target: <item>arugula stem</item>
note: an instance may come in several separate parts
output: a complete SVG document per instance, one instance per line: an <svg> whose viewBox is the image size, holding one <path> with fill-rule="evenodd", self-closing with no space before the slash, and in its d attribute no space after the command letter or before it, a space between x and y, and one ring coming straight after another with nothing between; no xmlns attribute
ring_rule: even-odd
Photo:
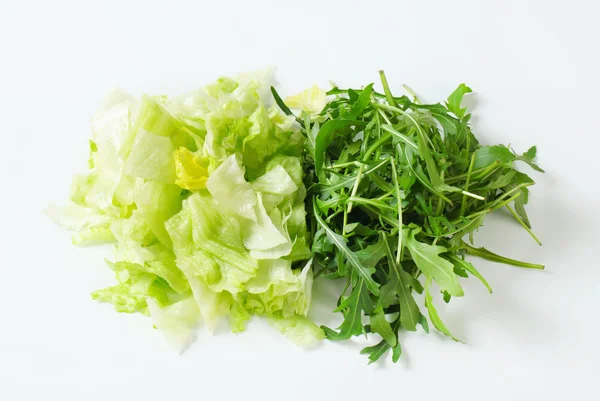
<svg viewBox="0 0 600 401"><path fill-rule="evenodd" d="M475 153L473 153L471 159L467 173L465 185L463 192L462 204L461 205L460 214L461 218L464 215L466 207L466 197L469 189L470 182L472 171L474 165L475 159Z"/></svg>
<svg viewBox="0 0 600 401"><path fill-rule="evenodd" d="M351 183L353 183L356 178L355 176L333 185L318 184L314 184L311 188L325 188L329 190L334 190L342 188ZM363 176L366 176L376 171L389 162L389 158L387 158L375 166L364 172Z"/></svg>
<svg viewBox="0 0 600 401"><path fill-rule="evenodd" d="M363 161L367 161L371 154L377 149L390 139L392 135L389 133L381 137L369 147L369 148L365 153L363 157Z"/></svg>
<svg viewBox="0 0 600 401"><path fill-rule="evenodd" d="M402 134L396 130L394 129L389 125L383 125L381 128L394 136L399 139L406 144L412 147L413 149L418 150L418 146L408 137Z"/></svg>
<svg viewBox="0 0 600 401"><path fill-rule="evenodd" d="M464 195L463 199L467 199L465 197L467 196L477 200L484 201L485 199L485 198L481 196L465 190L464 190L460 192ZM465 200L464 202L466 203Z"/></svg>
<svg viewBox="0 0 600 401"><path fill-rule="evenodd" d="M368 204L360 204L360 206L373 213L378 214L378 217L394 227L394 228L398 228L398 221L389 217L386 215L379 213L379 211L372 206Z"/></svg>
<svg viewBox="0 0 600 401"><path fill-rule="evenodd" d="M347 221L348 213L346 209L344 207L343 216L342 234L344 236L346 235L346 231Z"/></svg>
<svg viewBox="0 0 600 401"><path fill-rule="evenodd" d="M535 234L533 232L523 221L513 209L507 204L505 206L510 212L513 216L525 229L532 237L535 240L537 244L541 246L542 244Z"/></svg>
<svg viewBox="0 0 600 401"><path fill-rule="evenodd" d="M496 166L495 168L484 174L483 173L478 177L476 178L480 181L484 181L487 180L490 176L497 172L501 167L500 166Z"/></svg>
<svg viewBox="0 0 600 401"><path fill-rule="evenodd" d="M406 117L413 123L416 128L418 133L423 138L424 142L427 142L433 145L430 138L424 133L420 125L410 114L403 110L396 107L391 106L384 104L377 103L374 106L385 110L395 112L402 115Z"/></svg>
<svg viewBox="0 0 600 401"><path fill-rule="evenodd" d="M411 96L413 97L413 102L420 105L421 103L421 102L417 96L411 88L406 85L403 85L404 90Z"/></svg>
<svg viewBox="0 0 600 401"><path fill-rule="evenodd" d="M390 196L394 194L396 192L393 190L391 191L389 191L382 195L376 198L376 200L383 200Z"/></svg>
<svg viewBox="0 0 600 401"><path fill-rule="evenodd" d="M470 227L479 223L479 219L481 218L485 217L483 216L491 211L490 210L486 210L479 213L478 214L479 218L468 222L468 223L461 227L456 228L454 231L448 232L441 235L429 235L427 236L438 238L442 237L446 237L454 235Z"/></svg>
<svg viewBox="0 0 600 401"><path fill-rule="evenodd" d="M486 174L492 170L494 170L500 162L498 161L488 166L473 170L472 174L478 174L472 178L478 180L480 180L481 174ZM446 178L446 183L450 183L462 180L466 178L467 174L468 173L466 173Z"/></svg>
<svg viewBox="0 0 600 401"><path fill-rule="evenodd" d="M364 165L365 164L361 164L358 171L356 180L355 181L350 195L350 199L348 203L346 216L347 214L351 213L353 203L352 202L352 198L355 196L359 186L363 171Z"/></svg>
<svg viewBox="0 0 600 401"><path fill-rule="evenodd" d="M497 204L494 203L492 207L490 208L490 212L496 210L500 209L506 205L512 202L523 194L520 192L503 201Z"/></svg>
<svg viewBox="0 0 600 401"><path fill-rule="evenodd" d="M396 107L398 106L398 104L393 96L389 87L387 79L383 70L380 70L379 73L382 84L386 98L389 104Z"/></svg>
<svg viewBox="0 0 600 401"><path fill-rule="evenodd" d="M401 252L402 248L402 230L403 226L402 217L402 212L401 197L400 190L398 182L397 173L394 157L391 157L392 178L395 186L396 192L396 196L398 219L398 226L399 230L398 239L398 244L396 252L396 264L400 263Z"/></svg>
<svg viewBox="0 0 600 401"><path fill-rule="evenodd" d="M513 259L507 258L496 254L484 248L476 248L471 246L464 242L463 243L464 247L469 254L476 256L495 262L513 265L515 266L542 270L546 267L540 264L536 264L520 261Z"/></svg>
<svg viewBox="0 0 600 401"><path fill-rule="evenodd" d="M332 219L341 213L343 212L341 211L337 211L335 212L326 218L325 221L326 223L330 223Z"/></svg>
<svg viewBox="0 0 600 401"><path fill-rule="evenodd" d="M440 216L442 214L444 201L442 198L439 198L437 204L436 216ZM445 171L443 171L440 173L440 177L443 183L444 180L445 172Z"/></svg>
<svg viewBox="0 0 600 401"><path fill-rule="evenodd" d="M385 119L387 124L391 126L392 125L391 121L387 116L382 110L378 110L379 114Z"/></svg>
<svg viewBox="0 0 600 401"><path fill-rule="evenodd" d="M497 202L501 201L509 195L521 189L521 188L529 186L534 184L528 183L524 183L518 185L512 189L504 193L499 197L492 203L492 208L497 208L495 207L499 204ZM519 196L520 196L520 192L515 198ZM509 198L513 200L513 197ZM504 206L504 204L501 205Z"/></svg>
<svg viewBox="0 0 600 401"><path fill-rule="evenodd" d="M471 214L465 217L465 219L469 219L483 215L484 215L493 211L493 209L492 208L488 208ZM460 220L460 219L461 218L457 219Z"/></svg>
<svg viewBox="0 0 600 401"><path fill-rule="evenodd" d="M350 197L349 200L354 202L357 204L366 204L371 205L378 208L396 211L396 208L395 208L383 203L377 202L375 200L362 198L360 197Z"/></svg>
<svg viewBox="0 0 600 401"><path fill-rule="evenodd" d="M351 166L361 166L365 164L360 161L353 161L351 162L343 163L329 166L328 168L331 169L345 168Z"/></svg>

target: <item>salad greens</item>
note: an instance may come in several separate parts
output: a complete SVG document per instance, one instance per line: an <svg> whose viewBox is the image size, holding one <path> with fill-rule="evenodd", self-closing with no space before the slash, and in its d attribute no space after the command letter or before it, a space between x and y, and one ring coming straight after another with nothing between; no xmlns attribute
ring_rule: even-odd
<svg viewBox="0 0 600 401"><path fill-rule="evenodd" d="M242 332L253 315L265 316L270 325L301 346L311 345L322 339L340 340L375 332L382 341L363 349L371 364L391 349L393 362L402 355L399 331L429 330L429 321L441 332L459 342L445 326L433 303L439 292L445 302L464 295L460 278L474 276L491 292L490 284L464 256L473 255L497 262L542 270L541 265L518 261L473 246L473 235L488 213L504 208L537 241L525 209L533 180L515 167L521 162L543 173L535 163L536 146L521 154L504 145L481 146L469 126L470 115L460 102L472 90L462 83L444 103L424 104L405 86L408 95L395 96L381 71L382 94L370 84L360 89L331 89L328 93L315 86L284 101L272 86L269 93L270 70L231 78L223 77L199 90L174 98L147 96L138 99L118 90L110 94L92 119L87 172L74 178L68 205L51 205L47 211L50 217L73 232L74 245L114 244L114 255L107 264L115 274L118 284L91 293L94 299L112 304L118 312L149 314L170 345L181 351L193 341L196 328L201 321L211 332L226 318L233 332ZM310 307L313 278L318 276L346 281L335 312L342 312L344 322L337 328L319 327L305 317ZM423 309L416 300L424 299Z"/></svg>
<svg viewBox="0 0 600 401"><path fill-rule="evenodd" d="M275 106L269 106L269 71L234 78L222 78L202 89L174 99L144 96L139 100L119 91L113 92L93 118L88 173L74 177L70 204L63 207L51 206L47 212L62 226L78 231L72 238L76 245L115 243L114 255L108 265L116 274L118 285L96 291L91 295L96 300L112 303L117 311L148 313L171 345L182 351L193 339L195 327L200 319L213 331L223 317L229 317L233 332L243 331L252 314L267 316L276 328L302 344L323 338L323 331L305 318L310 304L312 280L311 254L305 216L304 198L306 194L301 161L303 138L292 119L281 114Z"/></svg>
<svg viewBox="0 0 600 401"><path fill-rule="evenodd" d="M382 342L362 350L373 363L391 348L393 361L397 361L402 352L398 334L401 329L415 331L420 324L428 333L428 323L414 296L415 292L424 295L424 305L431 322L436 329L457 341L442 321L434 305L435 285L445 301L465 295L459 279L474 275L491 292L491 286L465 257L469 254L497 262L538 269L544 266L513 260L473 246L473 235L488 213L504 208L539 242L533 232L525 209L528 199L528 188L535 183L530 177L516 169L516 162L524 162L536 171L544 171L535 164L536 146L521 155L504 146L481 146L469 127L470 116L461 105L462 98L472 90L462 83L444 103L424 104L408 89L410 96L393 96L385 76L381 71L382 93L375 92L372 83L361 89L342 89L335 87L326 93L312 88L283 102L273 87L272 92L283 112L295 117L291 109L299 109L298 121L307 140L304 162L308 192L309 221L316 274L347 281L335 311L343 313L343 323L336 329L322 327L330 340L342 340L369 333L378 333ZM334 98L324 103L326 95Z"/></svg>

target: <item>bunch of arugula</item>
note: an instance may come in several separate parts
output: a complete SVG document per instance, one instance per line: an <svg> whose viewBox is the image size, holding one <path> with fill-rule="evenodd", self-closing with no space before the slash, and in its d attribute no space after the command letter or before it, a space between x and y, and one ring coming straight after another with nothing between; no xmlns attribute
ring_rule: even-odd
<svg viewBox="0 0 600 401"><path fill-rule="evenodd" d="M341 340L367 333L378 333L382 338L381 343L362 349L372 364L391 348L394 363L402 353L398 335L399 330L416 331L418 323L428 333L428 323L413 296L413 291L424 295L424 304L434 328L457 341L442 322L433 304L433 281L440 287L444 301L465 295L458 277L476 276L491 293L491 287L471 263L465 260L466 253L496 262L541 270L545 266L513 260L473 246L473 235L488 213L504 208L540 243L533 233L525 209L528 199L528 187L535 183L531 178L513 167L516 161L523 161L535 170L543 172L534 162L536 146L519 155L504 145L481 146L469 127L470 114L461 105L462 98L472 90L463 83L450 95L445 103L424 104L405 86L410 96L393 96L382 70L380 76L384 93L375 92L372 83L359 90L334 88L326 94L333 97L318 114L303 111L297 119L307 140L305 162L308 220L313 237L314 264L317 275L347 280L335 311L343 313L344 319L338 330L322 327L330 340ZM274 99L287 115L293 114L272 87Z"/></svg>

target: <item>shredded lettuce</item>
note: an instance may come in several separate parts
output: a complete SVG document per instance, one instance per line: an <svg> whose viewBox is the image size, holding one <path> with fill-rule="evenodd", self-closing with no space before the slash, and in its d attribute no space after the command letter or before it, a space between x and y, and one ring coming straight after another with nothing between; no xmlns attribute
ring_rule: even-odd
<svg viewBox="0 0 600 401"><path fill-rule="evenodd" d="M317 116L324 108L327 102L326 93L324 90L315 85L314 86L298 94L286 98L285 102L289 107L300 110L304 113L307 113L312 116Z"/></svg>
<svg viewBox="0 0 600 401"><path fill-rule="evenodd" d="M111 92L91 120L92 132L87 172L74 177L69 202L64 206L50 205L47 214L63 227L75 231L73 243L80 246L114 242L114 256L106 263L115 273L118 284L92 293L94 299L112 304L118 312L149 314L169 344L181 352L194 340L196 327L201 321L211 332L223 321L228 321L233 332L243 331L252 315L265 316L279 330L298 343L308 344L323 338L323 331L305 318L310 304L312 277L310 258L304 201L306 195L301 160L303 138L292 117L283 115L271 101L270 84L272 72L267 70L231 78L221 78L201 89L172 99L162 96L135 98L121 91ZM304 97L320 103L321 93L313 92Z"/></svg>

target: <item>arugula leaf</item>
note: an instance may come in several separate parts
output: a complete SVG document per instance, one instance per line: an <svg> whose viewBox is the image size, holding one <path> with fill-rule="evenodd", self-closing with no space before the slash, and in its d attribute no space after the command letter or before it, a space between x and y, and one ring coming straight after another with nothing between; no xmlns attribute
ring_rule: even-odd
<svg viewBox="0 0 600 401"><path fill-rule="evenodd" d="M455 268L459 267L467 271L480 280L484 285L488 289L489 293L492 293L492 288L479 272L476 269L471 263L465 261L459 257L454 254L448 254L448 257L453 264L454 264Z"/></svg>
<svg viewBox="0 0 600 401"><path fill-rule="evenodd" d="M330 242L342 253L354 269L362 278L366 286L373 294L378 295L379 293L379 285L373 280L372 275L376 272L374 267L365 266L361 261L359 257L347 247L347 239L331 230L319 215L319 213L316 207L316 202L314 202L314 216L318 224L322 228Z"/></svg>
<svg viewBox="0 0 600 401"><path fill-rule="evenodd" d="M361 334L363 330L362 319L362 311L370 312L372 308L372 302L368 296L366 287L362 279L359 279L357 283L354 287L349 297L342 301L340 305L335 311L345 311L344 319L337 332L325 326L321 327L329 339L334 340L343 340Z"/></svg>
<svg viewBox="0 0 600 401"><path fill-rule="evenodd" d="M433 299L429 290L431 282L431 278L427 277L425 285L425 305L428 311L431 320L435 328L439 331L447 336L451 337L454 341L461 342L462 341L453 336L445 326L433 304Z"/></svg>
<svg viewBox="0 0 600 401"><path fill-rule="evenodd" d="M525 195L518 198L514 200L515 210L516 212L524 223L528 228L531 228L531 224L528 217L527 213L525 209L525 205L527 201L527 196ZM522 191L526 194L527 194L527 190L525 187Z"/></svg>
<svg viewBox="0 0 600 401"><path fill-rule="evenodd" d="M373 84L369 84L361 91L356 102L352 105L348 115L348 119L353 120L357 118L365 109L369 105L371 101L371 96L373 92Z"/></svg>
<svg viewBox="0 0 600 401"><path fill-rule="evenodd" d="M419 308L412 295L409 285L412 281L411 277L400 267L396 263L392 254L387 238L384 237L389 268L389 281L381 289L380 302L385 307L391 305L393 299L397 297L400 307L400 322L405 329L409 331L416 331L416 326L421 316Z"/></svg>
<svg viewBox="0 0 600 401"><path fill-rule="evenodd" d="M424 316L426 315L421 315L421 317L419 321L419 323L422 327L424 331L428 334L429 332L429 325L426 317Z"/></svg>
<svg viewBox="0 0 600 401"><path fill-rule="evenodd" d="M385 242L381 237L378 242L363 249L355 253L358 259L362 265L369 269L374 269L381 259L386 256Z"/></svg>
<svg viewBox="0 0 600 401"><path fill-rule="evenodd" d="M474 169L478 169L483 167L487 167L497 161L499 161L507 164L511 163L516 160L516 156L506 147L501 145L494 146L487 146L479 148L475 153Z"/></svg>
<svg viewBox="0 0 600 401"><path fill-rule="evenodd" d="M449 110L453 113L460 119L462 119L466 111L466 108L461 108L461 103L464 95L472 92L472 89L467 86L462 82L457 89L451 93L447 100L446 104Z"/></svg>
<svg viewBox="0 0 600 401"><path fill-rule="evenodd" d="M296 117L292 111L290 109L283 101L276 90L272 85L270 89L276 103L283 112L287 115Z"/></svg>
<svg viewBox="0 0 600 401"><path fill-rule="evenodd" d="M413 229L405 229L403 233L404 237L404 241L415 263L422 272L427 276L433 278L442 289L454 296L463 296L464 292L459 284L458 279L453 269L453 264L439 255L449 250L441 246L432 245L417 241L415 235L417 230Z"/></svg>
<svg viewBox="0 0 600 401"><path fill-rule="evenodd" d="M532 146L528 151L519 156L517 156L517 160L523 161L524 162L530 166L530 167L539 172L544 172L544 170L539 167L535 162L534 164L534 159L536 158L537 148L536 146Z"/></svg>
<svg viewBox="0 0 600 401"><path fill-rule="evenodd" d="M394 363L398 362L399 358L401 357L402 351L401 345L399 341L398 341L396 345L392 350L393 354L392 355L392 360Z"/></svg>
<svg viewBox="0 0 600 401"><path fill-rule="evenodd" d="M389 350L390 346L384 339L381 342L375 345L363 348L359 354L369 354L369 365L375 362L384 354Z"/></svg>
<svg viewBox="0 0 600 401"><path fill-rule="evenodd" d="M372 331L381 335L381 336L391 347L395 347L397 340L396 336L392 330L390 323L386 320L384 311L381 305L378 305L370 316L370 323Z"/></svg>
<svg viewBox="0 0 600 401"><path fill-rule="evenodd" d="M350 120L330 120L321 126L321 127L316 138L315 145L315 153L313 156L316 175L321 176L324 161L324 157L326 149L331 142L333 134L339 131L342 131L354 125L362 126L366 124L362 121Z"/></svg>

